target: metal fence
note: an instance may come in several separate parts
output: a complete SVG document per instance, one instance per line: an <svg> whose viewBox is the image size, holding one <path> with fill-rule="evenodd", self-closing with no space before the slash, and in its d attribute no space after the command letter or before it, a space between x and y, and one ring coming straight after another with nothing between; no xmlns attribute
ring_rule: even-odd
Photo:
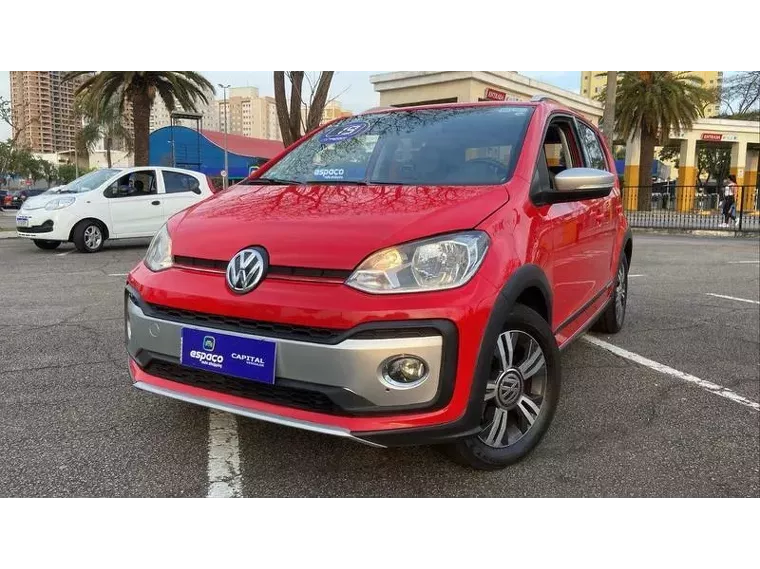
<svg viewBox="0 0 760 569"><path fill-rule="evenodd" d="M623 187L622 198L626 215L631 227L659 229L710 230L736 232L760 232L760 212L758 206L758 188L754 186L736 186L733 207L728 209L729 218L726 224L724 205L723 188L699 186L678 186L674 181L646 187Z"/></svg>

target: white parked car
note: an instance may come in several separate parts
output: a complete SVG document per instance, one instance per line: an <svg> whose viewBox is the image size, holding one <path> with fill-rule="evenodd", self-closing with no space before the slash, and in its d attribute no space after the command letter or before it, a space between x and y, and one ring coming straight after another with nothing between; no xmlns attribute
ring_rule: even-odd
<svg viewBox="0 0 760 569"><path fill-rule="evenodd" d="M119 169L115 168L99 170L87 174L66 185L40 195L25 202L15 218L18 235L33 240L36 246L42 249L55 249L62 242L72 241L80 252L98 252L107 239L152 237L172 215L212 195L214 191L205 175L189 170L164 167L134 167Z"/></svg>

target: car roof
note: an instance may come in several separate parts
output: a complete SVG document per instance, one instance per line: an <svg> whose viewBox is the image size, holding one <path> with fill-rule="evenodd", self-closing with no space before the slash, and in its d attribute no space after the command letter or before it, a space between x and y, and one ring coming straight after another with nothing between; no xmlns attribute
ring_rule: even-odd
<svg viewBox="0 0 760 569"><path fill-rule="evenodd" d="M488 107L543 107L549 110L561 110L582 118L582 115L558 101L548 97L538 96L535 100L525 101L488 101L445 103L392 107L376 107L365 111L356 116L376 114L381 113L419 110L457 108Z"/></svg>

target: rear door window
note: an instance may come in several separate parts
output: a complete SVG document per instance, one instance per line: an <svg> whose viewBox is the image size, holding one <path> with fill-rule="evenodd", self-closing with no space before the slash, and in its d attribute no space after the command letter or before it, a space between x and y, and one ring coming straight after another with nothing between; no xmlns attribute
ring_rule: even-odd
<svg viewBox="0 0 760 569"><path fill-rule="evenodd" d="M580 121L578 124L580 136L586 157L586 162L588 167L603 170L608 170L608 168L602 148L601 144L594 130Z"/></svg>

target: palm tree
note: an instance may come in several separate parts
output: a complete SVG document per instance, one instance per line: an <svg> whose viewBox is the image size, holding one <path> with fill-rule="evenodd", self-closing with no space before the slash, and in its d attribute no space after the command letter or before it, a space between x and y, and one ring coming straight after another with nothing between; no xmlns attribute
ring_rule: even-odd
<svg viewBox="0 0 760 569"><path fill-rule="evenodd" d="M111 152L115 141L119 140L123 141L128 152L132 152L133 144L131 134L124 121L124 115L120 110L117 98L112 98L102 110L98 105L93 103L89 98L78 97L75 103L74 114L79 119L84 119L86 124L78 134L77 146L84 148L89 152L93 151L98 143L102 138L106 154L108 168L112 168L112 156Z"/></svg>
<svg viewBox="0 0 760 569"><path fill-rule="evenodd" d="M689 130L696 119L703 116L704 105L711 97L710 91L702 87L703 80L686 72L658 71L626 71L618 73L616 104L616 131L627 140L640 131L639 189L638 206L643 211L651 208L651 172L654 159L654 149L658 141L663 144L667 141L671 130ZM606 91L600 97L606 97Z"/></svg>
<svg viewBox="0 0 760 569"><path fill-rule="evenodd" d="M215 94L214 86L199 73L191 71L105 71L96 72L78 71L66 73L65 80L69 80L83 76L88 76L76 90L76 94L91 99L100 114L105 114L107 108L113 102L118 103L118 112L122 114L130 103L133 116L135 166L149 165L149 128L151 108L156 95L160 96L170 113L180 104L185 111L197 111L197 102L209 103L208 94Z"/></svg>
<svg viewBox="0 0 760 569"><path fill-rule="evenodd" d="M602 122L602 132L610 149L613 150L614 140L615 103L617 88L617 71L607 71L606 76L606 88L604 110Z"/></svg>

